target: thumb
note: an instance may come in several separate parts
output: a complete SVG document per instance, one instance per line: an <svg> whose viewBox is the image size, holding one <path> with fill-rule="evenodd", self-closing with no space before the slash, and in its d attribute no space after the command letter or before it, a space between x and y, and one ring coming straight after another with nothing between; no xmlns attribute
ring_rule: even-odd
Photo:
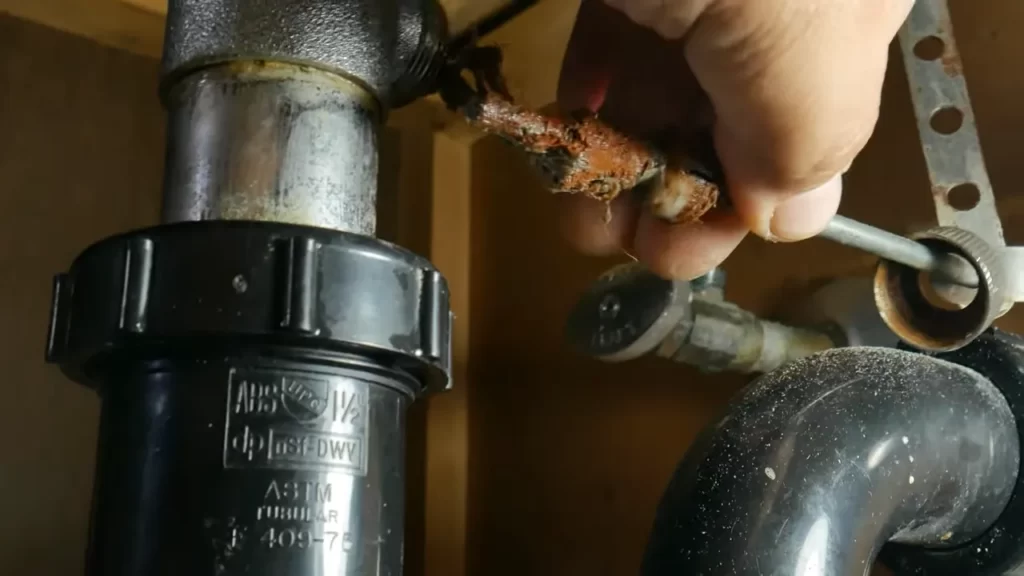
<svg viewBox="0 0 1024 576"><path fill-rule="evenodd" d="M838 175L809 191L776 201L770 195L764 205L754 207L754 219L762 220L761 213L770 213L767 232L762 230L761 235L769 240L792 241L805 239L816 235L823 230L838 210L842 191L842 176ZM748 213L750 200L757 201L756 197L750 198L748 193Z"/></svg>

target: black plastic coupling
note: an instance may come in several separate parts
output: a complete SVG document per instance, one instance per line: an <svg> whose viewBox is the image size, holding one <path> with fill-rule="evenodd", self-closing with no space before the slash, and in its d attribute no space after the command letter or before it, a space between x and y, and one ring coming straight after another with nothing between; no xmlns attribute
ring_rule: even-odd
<svg viewBox="0 0 1024 576"><path fill-rule="evenodd" d="M373 238L316 228L266 223L209 221L166 225L115 236L93 245L79 256L68 273L56 276L46 359L61 366L70 379L94 385L113 356L126 352L137 353L148 347L189 346L221 339L241 340L300 349L366 356L413 376L423 390L444 390L450 388L450 346L451 316L447 281L428 261L400 247Z"/></svg>
<svg viewBox="0 0 1024 576"><path fill-rule="evenodd" d="M87 576L254 576L335 574L373 576L403 573L406 410L418 394L450 387L450 313L447 283L429 262L401 248L367 237L323 229L266 223L208 221L165 225L109 238L89 247L56 282L46 357L76 381L95 387L103 397L86 570Z"/></svg>

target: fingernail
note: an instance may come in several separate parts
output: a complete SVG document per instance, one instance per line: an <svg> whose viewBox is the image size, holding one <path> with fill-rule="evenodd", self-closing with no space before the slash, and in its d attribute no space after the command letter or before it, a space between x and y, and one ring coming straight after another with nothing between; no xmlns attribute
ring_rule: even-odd
<svg viewBox="0 0 1024 576"><path fill-rule="evenodd" d="M776 207L771 218L769 228L770 240L783 241L794 241L806 239L816 235L822 231L837 211L841 197L842 187L842 175L837 175L824 184L812 190L792 197Z"/></svg>

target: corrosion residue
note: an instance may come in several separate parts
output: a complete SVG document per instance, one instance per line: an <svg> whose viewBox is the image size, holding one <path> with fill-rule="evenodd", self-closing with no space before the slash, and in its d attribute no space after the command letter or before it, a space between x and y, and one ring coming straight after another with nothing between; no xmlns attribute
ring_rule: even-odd
<svg viewBox="0 0 1024 576"><path fill-rule="evenodd" d="M941 58L943 69L948 76L953 77L957 77L963 75L963 64L959 53L955 46L948 46Z"/></svg>
<svg viewBox="0 0 1024 576"><path fill-rule="evenodd" d="M952 78L958 77L963 74L963 67L962 60L954 39L952 23L948 12L942 11L946 13L940 15L936 28L938 37L942 39L944 46L941 58L941 64L946 75Z"/></svg>
<svg viewBox="0 0 1024 576"><path fill-rule="evenodd" d="M584 194L600 200L611 200L620 192L634 187L644 178L662 167L663 163L657 154L644 145L609 128L593 116L568 119L545 116L535 111L523 108L493 93L485 96L477 105L465 110L467 119L475 126L512 142L531 155L531 160L546 178L550 189L555 192Z"/></svg>
<svg viewBox="0 0 1024 576"><path fill-rule="evenodd" d="M671 222L693 222L698 220L718 203L719 189L717 185L693 172L670 163L659 175L649 197L649 206L655 216Z"/></svg>
<svg viewBox="0 0 1024 576"><path fill-rule="evenodd" d="M461 68L454 66L442 77L441 94L448 106L458 111L473 125L486 132L503 138L528 154L533 165L545 179L549 190L559 193L580 194L609 203L622 192L650 182L648 205L655 215L670 222L684 223L697 221L716 204L719 196L718 186L674 157L670 160L655 147L618 131L591 114L580 113L569 116L549 116L516 104L509 95L500 74L500 54L495 47L479 48L460 64L471 69L477 87L471 88L461 76Z"/></svg>

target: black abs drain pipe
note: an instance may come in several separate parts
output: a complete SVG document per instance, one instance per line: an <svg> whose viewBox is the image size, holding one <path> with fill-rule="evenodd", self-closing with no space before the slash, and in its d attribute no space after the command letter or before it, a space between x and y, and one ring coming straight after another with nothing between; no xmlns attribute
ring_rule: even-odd
<svg viewBox="0 0 1024 576"><path fill-rule="evenodd" d="M1024 340L993 330L966 348L937 357L902 350L850 348L828 351L794 363L760 378L732 403L726 416L708 428L686 455L666 491L658 511L642 569L643 576L714 575L865 576L879 559L898 575L959 576L1013 573L1024 559L1024 490L1018 473L1024 404Z"/></svg>

